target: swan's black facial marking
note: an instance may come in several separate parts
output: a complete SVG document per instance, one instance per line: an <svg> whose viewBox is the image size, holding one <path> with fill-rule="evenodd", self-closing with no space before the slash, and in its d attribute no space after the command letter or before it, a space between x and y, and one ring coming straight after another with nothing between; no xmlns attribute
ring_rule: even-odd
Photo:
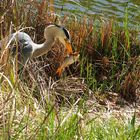
<svg viewBox="0 0 140 140"><path fill-rule="evenodd" d="M66 36L68 40L70 40L70 36L69 31L65 28L61 26L55 24L55 26L59 27L60 28L64 31L64 33Z"/></svg>
<svg viewBox="0 0 140 140"><path fill-rule="evenodd" d="M70 35L67 29L63 28L63 30L68 40L70 40Z"/></svg>

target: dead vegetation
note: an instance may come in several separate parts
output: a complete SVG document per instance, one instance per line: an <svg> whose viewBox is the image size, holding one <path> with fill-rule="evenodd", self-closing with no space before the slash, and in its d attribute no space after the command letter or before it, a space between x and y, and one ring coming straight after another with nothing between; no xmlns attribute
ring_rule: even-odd
<svg viewBox="0 0 140 140"><path fill-rule="evenodd" d="M45 91L49 92L50 80L50 76L53 83L53 91L55 94L56 99L59 103L63 99L69 102L70 98L75 99L81 98L84 95L89 96L89 92L93 95L95 91L110 93L108 92L117 93L127 100L132 102L136 102L140 94L139 90L140 68L140 61L139 57L140 53L140 45L137 36L138 31L131 31L127 31L115 24L113 20L109 21L105 21L99 20L99 27L95 27L93 18L88 18L84 15L83 19L78 19L74 16L66 15L62 17L53 13L54 7L48 7L48 3L44 0L41 2L37 2L26 0L19 4L16 0L8 0L10 1L0 2L1 15L0 16L0 39L4 38L15 31L25 27L33 27L33 29L24 30L29 33L36 42L40 43L44 41L43 35L44 29L47 25L51 23L55 23L63 25L67 27L71 35L73 48L75 51L80 53L80 62L73 65L66 69L65 75L72 75L72 78L68 79L61 79L57 81L57 78L55 72L58 67L64 58L64 50L60 43L56 43L53 48L48 54L36 59L30 61L27 66L23 71L22 81L26 87L22 87L18 84L18 80L17 69L9 66L10 61L9 58L9 54L7 49L2 49L0 53L0 61L1 59L0 71L3 75L1 78L1 84L5 90L7 81L3 80L4 75L8 77L8 79L12 80L12 85L19 88L19 92L25 92L29 91L35 96L42 95L42 93L47 93L43 91ZM43 95L42 98L46 98L46 95ZM28 90L25 88L28 87ZM6 47L6 43L4 46Z"/></svg>
<svg viewBox="0 0 140 140"><path fill-rule="evenodd" d="M140 41L138 38L138 34L139 30L132 30L125 27L121 27L112 20L108 21L103 19L96 19L92 17L83 16L83 18L79 19L75 16L70 14L66 14L63 16L55 14L55 10L53 6L49 7L48 4L54 2L43 0L39 2L30 0L23 0L19 2L18 0L0 0L0 40L4 39L10 34L21 29L29 34L34 41L38 43L44 42L44 28L51 23L60 24L67 27L71 35L73 50L80 53L80 60L72 65L68 68L66 68L62 76L58 78L55 73L60 64L63 62L65 53L62 45L58 41L53 47L51 51L46 55L29 61L27 65L23 70L21 75L18 74L18 65L14 63L9 51L8 46L13 47L8 41L4 41L4 45L0 46L0 137L4 139L25 139L44 138L53 139L57 138L62 139L61 134L70 135L69 139L75 138L84 139L87 134L87 138L95 136L97 140L98 134L100 139L103 139L99 136L112 136L121 135L118 139L128 139L122 135L130 136L136 136L140 133L139 128L140 116L139 109L140 111ZM123 123L118 127L114 126L114 121L109 126L112 131L108 131L106 121L111 122L110 118L116 119L118 124ZM131 120L132 120L127 128L127 122ZM133 114L137 119L132 119ZM114 135L113 134L112 130L116 130ZM102 129L107 130L106 134ZM90 136L90 132L95 133Z"/></svg>

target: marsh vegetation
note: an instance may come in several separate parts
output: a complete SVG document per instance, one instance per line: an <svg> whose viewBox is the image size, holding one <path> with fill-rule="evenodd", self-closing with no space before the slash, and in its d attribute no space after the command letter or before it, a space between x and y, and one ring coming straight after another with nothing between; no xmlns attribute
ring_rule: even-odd
<svg viewBox="0 0 140 140"><path fill-rule="evenodd" d="M15 31L22 30L30 35L35 42L40 43L44 42L44 29L48 24L53 23L64 26L70 31L72 42L73 50L81 55L78 61L66 68L62 76L58 78L55 73L57 69L63 61L65 52L64 47L58 42L54 45L52 49L48 54L32 60L30 60L22 72L22 76L18 76L18 67L17 60L13 61L8 48L8 42L5 42L4 47L0 48L0 139L65 139L63 140L72 139L107 139L119 139L140 139L140 51L140 22L133 28L129 27L129 10L127 6L125 8L124 17L121 25L117 20L113 18L107 19L103 17L99 18L94 17L84 14L81 19L75 13L67 12L63 15L53 14L58 12L53 5L53 1L49 1L43 0L39 2L38 1L24 0L2 0L0 3L0 40L4 39L7 36Z"/></svg>

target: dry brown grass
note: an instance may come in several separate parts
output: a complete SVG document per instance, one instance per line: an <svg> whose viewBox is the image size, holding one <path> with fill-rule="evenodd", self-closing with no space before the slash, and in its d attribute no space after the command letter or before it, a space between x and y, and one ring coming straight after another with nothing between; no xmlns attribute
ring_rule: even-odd
<svg viewBox="0 0 140 140"><path fill-rule="evenodd" d="M139 48L140 44L137 38L137 31L129 31L129 41L124 28L117 27L113 20L107 21L100 20L97 28L92 17L88 17L84 16L83 19L79 19L75 16L67 15L58 17L53 13L55 10L53 6L48 7L48 3L53 4L53 0L48 1L44 0L39 2L30 0L23 0L19 5L19 1L15 0L2 0L0 3L0 40L5 38L10 34L21 29L22 29L30 35L36 43L41 43L45 41L43 36L45 27L52 23L58 23L66 27L71 33L73 50L80 53L80 61L67 68L62 76L58 78L56 75L56 70L64 59L65 49L58 41L53 47L51 51L46 55L29 61L27 65L22 71L22 75L18 75L17 72L18 66L12 65L12 58L9 54L9 49L5 48L9 42L5 41L3 46L0 50L0 137L7 139L31 139L43 137L50 139L57 137L60 140L62 135L68 133L74 135L72 132L76 132L75 136L82 139L86 134L88 136L90 129L95 130L93 134L96 137L102 133L105 137L109 132L109 136L113 136L125 134L130 136L130 129L126 134L126 129L131 127L134 136L140 130L134 124L139 125L140 95L139 83L140 75L140 52ZM114 120L109 126L105 123L112 118L116 120L117 124L123 123L117 127L114 124ZM127 125L128 123L134 114L136 115L136 123ZM35 29L23 29L26 27L31 27ZM113 133L112 135L112 130L117 130ZM131 104L126 101L132 101ZM78 137L77 132L81 135ZM128 42L130 46L128 50ZM107 130L107 133L103 132ZM70 140L72 138L70 134ZM77 127L75 128L75 123Z"/></svg>
<svg viewBox="0 0 140 140"><path fill-rule="evenodd" d="M92 17L91 18L84 16L83 19L78 19L73 16L67 15L60 17L53 13L55 9L54 10L54 6L48 7L48 2L44 0L40 2L35 1L26 0L20 5L17 1L9 1L1 2L0 9L1 7L0 28L0 39L2 39L12 32L16 31L24 27L33 27L35 30L24 30L31 35L35 42L42 43L44 40L43 36L44 32L44 28L51 23L58 23L67 27L71 34L72 40L73 49L81 54L80 60L80 64L75 64L68 69L66 69L66 73L76 76L84 77L90 88L94 85L87 82L90 79L96 78L97 84L96 90L103 84L106 83L107 90L120 93L125 97L130 94L130 96L136 94L137 88L139 86L139 82L137 77L139 77L139 60L138 56L139 54L138 43L136 39L137 31L130 31L129 36L130 45L130 49L127 53L128 44L128 40L126 36L125 30L123 31L119 28L115 28L114 21L104 21L100 20L100 27L98 28L95 26ZM36 59L30 61L27 67L23 73L23 79L27 82L27 86L34 85L34 82L40 84L37 80L39 76L44 82L48 81L50 76L56 81L56 76L55 72L56 70L64 59L64 54L65 54L62 44L56 43L48 54ZM1 62L1 72L4 72L5 75L9 75L13 72L13 68L10 68L9 63L9 54L8 50L2 49L0 58ZM51 6L54 1L50 1ZM89 66L90 70L86 70ZM7 47L5 43L4 48ZM17 72L18 66L15 71ZM48 82L46 83L48 86Z"/></svg>

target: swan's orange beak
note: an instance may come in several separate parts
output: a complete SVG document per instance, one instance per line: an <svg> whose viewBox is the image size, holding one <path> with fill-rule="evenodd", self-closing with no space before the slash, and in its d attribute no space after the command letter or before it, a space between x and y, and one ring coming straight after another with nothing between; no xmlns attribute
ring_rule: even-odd
<svg viewBox="0 0 140 140"><path fill-rule="evenodd" d="M66 44L67 53L70 54L74 53L73 52L71 44L69 41L65 40Z"/></svg>
<svg viewBox="0 0 140 140"><path fill-rule="evenodd" d="M56 74L59 76L61 76L63 69L63 67L61 66L57 69Z"/></svg>

